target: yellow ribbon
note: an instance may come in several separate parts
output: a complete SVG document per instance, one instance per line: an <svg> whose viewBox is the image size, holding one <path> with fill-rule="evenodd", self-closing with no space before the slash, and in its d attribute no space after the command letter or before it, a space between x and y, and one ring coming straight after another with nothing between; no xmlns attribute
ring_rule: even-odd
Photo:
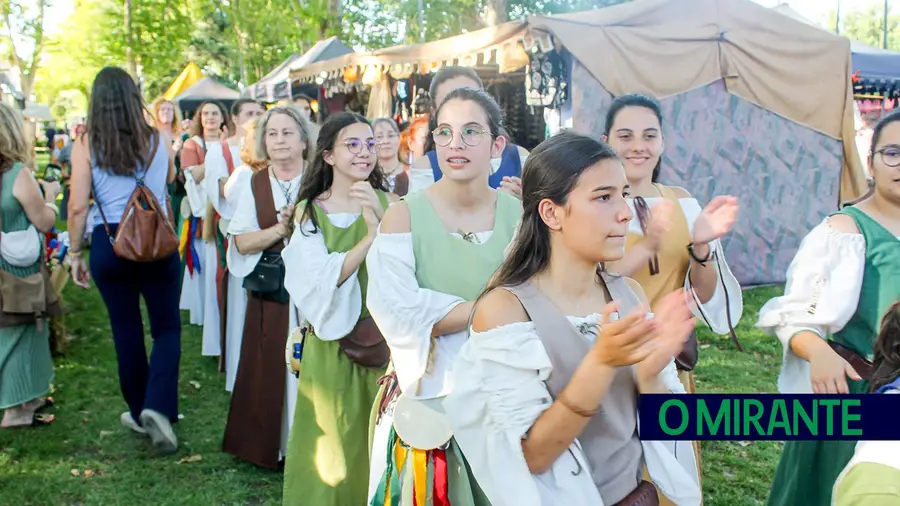
<svg viewBox="0 0 900 506"><path fill-rule="evenodd" d="M427 451L413 448L414 476L416 503L419 505L424 506L426 498L427 470Z"/></svg>

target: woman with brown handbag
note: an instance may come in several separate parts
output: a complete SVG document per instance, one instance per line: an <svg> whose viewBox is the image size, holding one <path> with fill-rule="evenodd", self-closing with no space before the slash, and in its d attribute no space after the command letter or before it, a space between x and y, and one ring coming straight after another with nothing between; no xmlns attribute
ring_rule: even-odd
<svg viewBox="0 0 900 506"><path fill-rule="evenodd" d="M0 103L0 244L0 409L3 413L1 428L49 425L54 419L54 415L41 415L41 411L53 405L53 399L43 397L49 390L54 373L49 340L50 321L47 317L55 307L55 297L44 265L43 233L51 229L59 213L55 201L60 189L58 182L37 181L27 166L31 160L31 146L25 133L24 120L19 112L4 103Z"/></svg>
<svg viewBox="0 0 900 506"><path fill-rule="evenodd" d="M121 414L121 424L135 432L148 435L158 452L171 453L177 451L177 440L171 424L178 421L178 383L181 348L181 323L178 305L180 289L180 265L166 185L175 179L172 146L143 118L144 108L140 92L131 76L121 68L107 66L97 74L92 87L86 135L73 147L71 194L69 204L70 259L73 282L88 290L91 277L95 281L108 311L117 354L120 387L129 410ZM132 207L134 193L143 189L153 196L155 208L167 219L175 250L153 261L137 261L121 256L120 240L127 239L137 247L160 241L162 230L153 230L154 237L120 237L120 229L129 229L129 222L139 211ZM140 303L141 297L146 302L153 348L148 362ZM83 238L86 225L93 230L89 274L87 260L83 256ZM100 211L91 224L86 223L91 194Z"/></svg>

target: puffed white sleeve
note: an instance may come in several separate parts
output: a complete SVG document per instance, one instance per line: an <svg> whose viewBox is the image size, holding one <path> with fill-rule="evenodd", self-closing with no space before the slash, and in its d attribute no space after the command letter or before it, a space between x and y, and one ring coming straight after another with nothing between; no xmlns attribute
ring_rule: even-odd
<svg viewBox="0 0 900 506"><path fill-rule="evenodd" d="M208 152L205 161L205 167L206 173L202 184L210 202L218 214L226 214L227 201L223 199L219 181L228 177L228 170L221 148L228 149L227 143L217 145Z"/></svg>
<svg viewBox="0 0 900 506"><path fill-rule="evenodd" d="M576 441L548 470L540 475L531 474L523 453L522 442L537 419L553 402L545 384L551 370L550 360L531 322L507 325L481 333L472 332L454 363L455 380L454 389L442 402L456 439L481 487L493 506L582 506L603 504L589 472L577 472L589 467Z"/></svg>
<svg viewBox="0 0 900 506"><path fill-rule="evenodd" d="M352 331L359 319L362 307L362 299L361 288L357 277L358 269L351 274L342 284L338 285L343 264L347 253L330 253L327 248L321 230L313 232L311 221L307 221L302 225L296 225L288 246L282 252L286 272L285 279L285 287L302 314L313 327L317 337L326 341L340 340Z"/></svg>
<svg viewBox="0 0 900 506"><path fill-rule="evenodd" d="M378 234L365 260L369 274L367 292L367 306L390 347L393 362L401 389L405 391L425 375L432 343L432 332L434 325L441 321L454 307L466 301L459 297L420 287L415 274L416 267L411 233L393 233L389 234Z"/></svg>
<svg viewBox="0 0 900 506"><path fill-rule="evenodd" d="M228 234L232 237L260 231L256 209L256 202L252 191L243 191L240 196L233 218L229 223ZM227 264L230 273L237 278L244 278L254 270L262 255L261 252L244 255L237 251L236 240L230 240L228 246L226 257Z"/></svg>
<svg viewBox="0 0 900 506"><path fill-rule="evenodd" d="M718 239L709 244L711 254L714 260L717 273L717 279L715 291L710 299L703 304L694 292L693 297L692 312L698 320L706 322L714 333L721 335L729 334L728 316L730 312L732 325L737 325L742 316L743 309L742 290L740 285L727 263L722 245ZM697 200L692 198L682 198L679 202L683 210L692 235L695 221L702 211ZM690 292L692 287L690 276L692 266L689 265L684 282L684 289Z"/></svg>
<svg viewBox="0 0 900 506"><path fill-rule="evenodd" d="M225 184L224 191L225 198L229 204L236 209L244 189L249 188L252 175L251 169L245 165L241 165L240 167L236 168L228 178Z"/></svg>
<svg viewBox="0 0 900 506"><path fill-rule="evenodd" d="M805 330L812 331L824 339L842 329L854 314L858 304L865 266L865 238L860 234L842 233L831 227L826 219L805 237L787 271L784 295L771 299L760 310L756 326L766 332L777 336L783 345L783 363L778 382L779 390L783 393L812 393L808 362L795 355L791 348L791 339L798 333Z"/></svg>

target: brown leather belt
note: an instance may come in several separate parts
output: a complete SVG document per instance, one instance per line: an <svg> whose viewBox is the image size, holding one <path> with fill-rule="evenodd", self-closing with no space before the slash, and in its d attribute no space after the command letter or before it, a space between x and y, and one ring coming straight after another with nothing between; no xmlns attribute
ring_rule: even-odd
<svg viewBox="0 0 900 506"><path fill-rule="evenodd" d="M638 487L627 496L612 506L659 506L659 497L655 487L650 481L642 480Z"/></svg>
<svg viewBox="0 0 900 506"><path fill-rule="evenodd" d="M864 358L854 351L842 345L830 340L826 341L832 349L840 356L846 360L860 376L864 380L868 381L871 380L874 370L874 366L872 362Z"/></svg>

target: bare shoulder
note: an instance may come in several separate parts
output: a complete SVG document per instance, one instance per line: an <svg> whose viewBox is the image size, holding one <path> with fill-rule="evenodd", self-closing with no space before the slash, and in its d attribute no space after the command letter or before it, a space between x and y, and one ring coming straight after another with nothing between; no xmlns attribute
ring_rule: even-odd
<svg viewBox="0 0 900 506"><path fill-rule="evenodd" d="M624 276L624 280L645 306L649 309L650 305L648 299L639 282L631 278L625 277Z"/></svg>
<svg viewBox="0 0 900 506"><path fill-rule="evenodd" d="M401 198L397 195L394 193L390 192L386 192L385 194L389 201L389 202L394 203L399 202Z"/></svg>
<svg viewBox="0 0 900 506"><path fill-rule="evenodd" d="M675 186L668 186L673 192L675 196L680 199L683 198L692 198L691 194L685 189L681 187Z"/></svg>
<svg viewBox="0 0 900 506"><path fill-rule="evenodd" d="M381 233L409 233L411 230L411 223L408 205L405 201L399 200L388 207L384 214L381 224Z"/></svg>
<svg viewBox="0 0 900 506"><path fill-rule="evenodd" d="M517 297L506 289L495 289L482 297L475 308L472 327L474 332L484 332L510 324L530 321L528 314Z"/></svg>
<svg viewBox="0 0 900 506"><path fill-rule="evenodd" d="M827 219L828 225L838 232L849 234L860 234L857 224L853 218L845 214L834 214Z"/></svg>

